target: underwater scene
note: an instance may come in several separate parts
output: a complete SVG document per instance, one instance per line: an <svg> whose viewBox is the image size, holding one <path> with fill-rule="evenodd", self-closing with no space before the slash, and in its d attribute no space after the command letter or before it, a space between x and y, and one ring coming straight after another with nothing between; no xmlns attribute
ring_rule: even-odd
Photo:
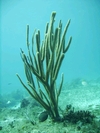
<svg viewBox="0 0 100 133"><path fill-rule="evenodd" d="M0 12L1 16L0 31L0 58L1 56L0 63L0 133L100 133L100 0L0 0Z"/></svg>

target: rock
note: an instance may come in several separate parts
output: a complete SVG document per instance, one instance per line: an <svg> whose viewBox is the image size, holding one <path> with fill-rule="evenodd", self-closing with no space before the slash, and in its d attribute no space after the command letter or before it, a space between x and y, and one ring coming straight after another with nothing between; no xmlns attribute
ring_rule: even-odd
<svg viewBox="0 0 100 133"><path fill-rule="evenodd" d="M27 107L25 106L28 106L29 102L27 99L23 99L21 102L21 106L20 104L21 108Z"/></svg>
<svg viewBox="0 0 100 133"><path fill-rule="evenodd" d="M39 122L43 122L44 121L48 118L48 114L47 111L42 111L44 112L40 113L39 118Z"/></svg>
<svg viewBox="0 0 100 133"><path fill-rule="evenodd" d="M0 130L2 130L2 126L0 126Z"/></svg>

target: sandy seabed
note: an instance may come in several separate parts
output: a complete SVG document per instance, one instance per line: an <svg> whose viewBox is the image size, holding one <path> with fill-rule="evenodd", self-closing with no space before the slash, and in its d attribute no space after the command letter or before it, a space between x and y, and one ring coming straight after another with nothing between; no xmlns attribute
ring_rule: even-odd
<svg viewBox="0 0 100 133"><path fill-rule="evenodd" d="M76 79L72 81L69 83L65 83L63 86L63 88L61 94L59 98L59 107L63 110L65 109L67 105L71 105L76 110L87 110L94 114L96 116L95 120L96 121L92 124L81 125L79 129L79 123L75 124L69 123L60 122L60 123L55 122L55 123L51 121L51 120L48 116L48 119L43 122L39 122L38 116L43 110L44 109L29 96L29 95L25 97L29 102L29 103L27 106L23 107L21 107L21 98L19 101L16 97L15 100L13 94L8 95L4 96L3 94L2 98L2 102L1 100L0 102L4 104L0 104L0 133L100 133L100 87L100 78L97 79L88 81L83 79Z"/></svg>

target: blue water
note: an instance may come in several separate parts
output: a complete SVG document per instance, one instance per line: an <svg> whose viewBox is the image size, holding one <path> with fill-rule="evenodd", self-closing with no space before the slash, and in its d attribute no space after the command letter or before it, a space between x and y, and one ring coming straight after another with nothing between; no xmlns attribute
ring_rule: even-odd
<svg viewBox="0 0 100 133"><path fill-rule="evenodd" d="M20 73L19 74L26 83L22 61L20 57L20 48L22 48L27 54L26 41L26 25L29 24L30 26L30 43L31 41L31 37L34 30L35 29L40 29L41 33L41 40L45 39L44 38L44 34L45 28L46 23L49 22L51 13L52 11L56 11L55 25L56 27L58 23L61 18L63 25L63 29L69 18L70 20L71 18L71 24L70 24L66 38L66 45L68 40L68 39L71 35L73 38L71 45L66 55L59 73L58 82L61 78L61 74L63 71L64 75L64 82L66 82L76 78L80 78L93 79L100 77L100 0L1 0L0 2L1 26L0 33L1 31L0 40L0 59L1 57L0 66L0 88L1 93L3 93L13 91L19 89L23 89L23 87L16 76L16 73Z"/></svg>

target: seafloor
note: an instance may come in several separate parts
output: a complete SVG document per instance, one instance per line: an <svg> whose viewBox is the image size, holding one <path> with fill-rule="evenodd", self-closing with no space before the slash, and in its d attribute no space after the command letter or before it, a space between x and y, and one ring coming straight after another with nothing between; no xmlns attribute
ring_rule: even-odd
<svg viewBox="0 0 100 133"><path fill-rule="evenodd" d="M66 106L71 105L71 107L73 107L75 111L88 111L92 113L95 117L91 123L85 123L83 124L80 119L77 123L72 123L68 121L62 122L57 123L57 122L53 123L49 117L43 122L39 122L39 115L43 110L43 108L33 99L27 94L18 90L9 94L1 95L0 98L0 133L100 133L100 78L97 79L93 80L77 79L70 82L64 84L63 87L59 100L59 104L60 110L65 110ZM24 101L25 103L22 102Z"/></svg>

